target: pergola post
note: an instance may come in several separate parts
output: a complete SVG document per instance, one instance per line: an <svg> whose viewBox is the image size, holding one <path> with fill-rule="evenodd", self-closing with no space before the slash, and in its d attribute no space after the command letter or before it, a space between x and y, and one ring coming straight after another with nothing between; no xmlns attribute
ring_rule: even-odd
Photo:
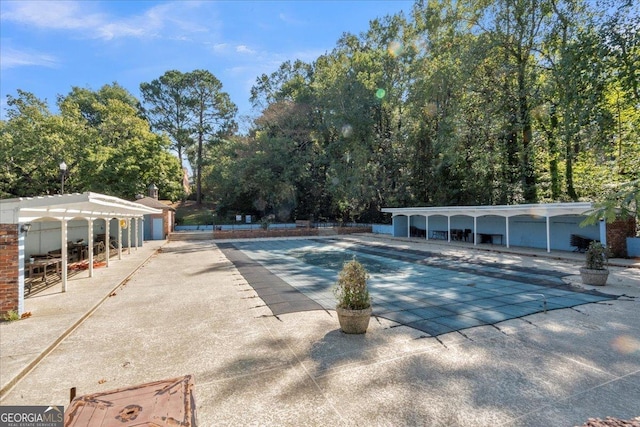
<svg viewBox="0 0 640 427"><path fill-rule="evenodd" d="M127 223L127 237L128 237L127 241L127 245L128 249L127 249L129 256L131 253L131 226L132 226L131 222L131 218L128 218L126 219Z"/></svg>
<svg viewBox="0 0 640 427"><path fill-rule="evenodd" d="M118 260L122 260L122 227L120 222L120 218L117 218L117 234L118 232L117 239L117 243L118 249L117 247L118 255Z"/></svg>
<svg viewBox="0 0 640 427"><path fill-rule="evenodd" d="M66 292L67 288L68 251L67 248L67 221L63 218L61 221L61 272L62 292Z"/></svg>
<svg viewBox="0 0 640 427"><path fill-rule="evenodd" d="M510 244L509 241L509 216L507 216L505 217L506 221L506 246L508 249Z"/></svg>
<svg viewBox="0 0 640 427"><path fill-rule="evenodd" d="M139 219L137 216L134 220L135 226L135 244L136 252L139 246Z"/></svg>
<svg viewBox="0 0 640 427"><path fill-rule="evenodd" d="M411 225L411 215L407 215L407 237L409 238L411 237L410 233Z"/></svg>
<svg viewBox="0 0 640 427"><path fill-rule="evenodd" d="M547 247L547 251L548 253L551 252L550 237L550 218L547 214L546 219L546 235Z"/></svg>
<svg viewBox="0 0 640 427"><path fill-rule="evenodd" d="M105 223L105 231L106 261L106 267L109 267L110 263L110 222L111 218L106 218L104 219Z"/></svg>
<svg viewBox="0 0 640 427"><path fill-rule="evenodd" d="M93 273L94 273L93 269L94 251L93 253L94 248L93 229L93 218L88 218L88 248L87 246L88 252L88 265L89 277L93 277Z"/></svg>
<svg viewBox="0 0 640 427"><path fill-rule="evenodd" d="M448 214L447 217L447 241L450 242L451 240L451 235L450 231L451 229L450 222L450 218L451 218Z"/></svg>
<svg viewBox="0 0 640 427"><path fill-rule="evenodd" d="M426 221L426 228L425 230L426 240L429 240L429 236L428 238L429 232L428 234L429 226L429 220L428 222L429 215L425 215Z"/></svg>

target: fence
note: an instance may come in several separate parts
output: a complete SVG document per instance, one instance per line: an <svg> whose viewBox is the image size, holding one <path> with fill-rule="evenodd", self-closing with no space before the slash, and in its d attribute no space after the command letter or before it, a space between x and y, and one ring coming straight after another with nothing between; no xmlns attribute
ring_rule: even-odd
<svg viewBox="0 0 640 427"><path fill-rule="evenodd" d="M340 228L338 227L354 228L371 227L373 232L379 234L392 234L392 225L388 225L364 223L315 222L313 222L311 228ZM215 229L218 231L264 230L261 223L252 223L250 224L225 224L215 225ZM212 231L214 226L212 223L207 225L181 225L175 226L175 231ZM283 229L296 229L296 223L269 223L268 230Z"/></svg>

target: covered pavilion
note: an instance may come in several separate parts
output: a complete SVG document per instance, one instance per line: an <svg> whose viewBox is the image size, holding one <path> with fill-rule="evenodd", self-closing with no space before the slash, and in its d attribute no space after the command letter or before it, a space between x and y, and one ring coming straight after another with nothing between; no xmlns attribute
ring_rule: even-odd
<svg viewBox="0 0 640 427"><path fill-rule="evenodd" d="M123 240L130 252L133 242L135 248L142 244L142 228L140 223L145 214L159 214L160 210L111 196L90 192L72 194L6 199L0 200L0 314L6 313L12 310L22 314L25 290L25 271L26 261L35 254L40 254L59 249L60 253L59 266L62 292L66 291L69 260L67 246L81 240L87 254L89 277L93 276L94 255L95 242L98 235L103 236L106 253L106 265L109 266L109 256L111 229L115 229L115 247L120 260L122 256Z"/></svg>
<svg viewBox="0 0 640 427"><path fill-rule="evenodd" d="M598 224L584 227L580 224L594 207L590 202L572 203L527 204L515 205L475 206L421 207L391 208L383 208L381 212L392 213L393 237L422 237L426 239L463 240L471 242L475 245L485 243L540 248L545 248L550 253L552 249L563 250L572 250L571 236L579 235L592 240L598 240L606 244L606 227L603 221Z"/></svg>

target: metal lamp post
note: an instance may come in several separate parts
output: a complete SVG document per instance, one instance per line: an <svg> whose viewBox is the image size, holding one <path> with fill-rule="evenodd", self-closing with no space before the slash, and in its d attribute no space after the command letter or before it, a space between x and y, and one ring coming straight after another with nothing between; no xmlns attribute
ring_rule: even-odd
<svg viewBox="0 0 640 427"><path fill-rule="evenodd" d="M61 194L64 194L64 183L67 171L67 165L64 161L62 162L61 162L59 166L61 178Z"/></svg>

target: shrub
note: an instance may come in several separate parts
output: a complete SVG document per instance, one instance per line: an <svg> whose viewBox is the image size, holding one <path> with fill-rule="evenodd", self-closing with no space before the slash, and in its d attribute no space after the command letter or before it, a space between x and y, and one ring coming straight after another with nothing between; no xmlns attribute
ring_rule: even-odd
<svg viewBox="0 0 640 427"><path fill-rule="evenodd" d="M589 246L586 252L586 265L587 269L602 270L606 269L605 266L607 260L608 252L607 248L603 246L600 242L592 241Z"/></svg>
<svg viewBox="0 0 640 427"><path fill-rule="evenodd" d="M371 304L369 292L367 286L367 282L369 275L363 265L354 258L350 261L346 262L339 274L339 277L334 292L337 299L337 305L341 308L355 310L360 310L368 308Z"/></svg>
<svg viewBox="0 0 640 427"><path fill-rule="evenodd" d="M3 320L8 321L13 321L20 320L20 317L17 311L13 310L10 310L4 315Z"/></svg>

